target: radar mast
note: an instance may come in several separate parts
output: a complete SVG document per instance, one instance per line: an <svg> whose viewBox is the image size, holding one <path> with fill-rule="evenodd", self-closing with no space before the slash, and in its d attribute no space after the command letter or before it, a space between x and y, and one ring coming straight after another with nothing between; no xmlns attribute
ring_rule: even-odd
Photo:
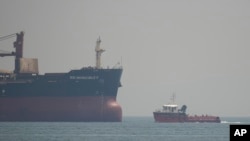
<svg viewBox="0 0 250 141"><path fill-rule="evenodd" d="M95 46L96 56L96 68L99 69L101 68L101 52L102 54L105 50L100 48L100 45L101 41L100 37L99 37L96 42L96 48Z"/></svg>

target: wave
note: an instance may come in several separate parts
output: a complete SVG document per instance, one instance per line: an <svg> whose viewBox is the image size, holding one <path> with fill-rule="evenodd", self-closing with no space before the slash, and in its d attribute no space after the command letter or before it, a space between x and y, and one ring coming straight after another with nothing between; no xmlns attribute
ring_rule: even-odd
<svg viewBox="0 0 250 141"><path fill-rule="evenodd" d="M232 124L239 124L243 122L238 121L221 121L221 123Z"/></svg>

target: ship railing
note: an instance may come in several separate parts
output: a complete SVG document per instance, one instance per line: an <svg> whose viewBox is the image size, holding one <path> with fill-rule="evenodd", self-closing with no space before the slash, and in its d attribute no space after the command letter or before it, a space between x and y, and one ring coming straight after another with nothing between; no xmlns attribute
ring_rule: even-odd
<svg viewBox="0 0 250 141"><path fill-rule="evenodd" d="M123 67L121 66L115 66L111 69L123 69ZM106 68L109 69L109 67Z"/></svg>
<svg viewBox="0 0 250 141"><path fill-rule="evenodd" d="M122 63L118 62L111 68L116 69L122 69Z"/></svg>
<svg viewBox="0 0 250 141"><path fill-rule="evenodd" d="M14 79L14 74L6 73L0 73L0 80L7 80Z"/></svg>
<svg viewBox="0 0 250 141"><path fill-rule="evenodd" d="M162 110L160 109L156 109L155 112L162 112Z"/></svg>
<svg viewBox="0 0 250 141"><path fill-rule="evenodd" d="M93 66L90 66L86 67L82 67L81 70L89 70L90 69L94 70L98 69L96 70L105 69L111 70L114 69L123 69L123 67L121 66L115 66L111 68L108 66L106 68L100 67L102 68L91 67Z"/></svg>

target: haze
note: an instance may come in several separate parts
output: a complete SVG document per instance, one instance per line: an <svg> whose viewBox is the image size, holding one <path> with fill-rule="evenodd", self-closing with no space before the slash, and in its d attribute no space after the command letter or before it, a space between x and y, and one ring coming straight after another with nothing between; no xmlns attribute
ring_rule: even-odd
<svg viewBox="0 0 250 141"><path fill-rule="evenodd" d="M100 35L102 42L100 46L106 50L102 55L102 67L111 67L120 62L124 69L121 81L123 86L119 89L117 99L123 109L123 116L152 116L153 111L170 102L171 94L176 93L176 103L180 105L187 104L187 114L208 114L222 116L250 116L249 108L250 104L250 54L250 1L244 0L212 0L206 1L200 0L120 0L16 0L0 0L0 37L24 30L24 57L31 58L39 58L39 73L43 74L47 72L67 72L73 69L79 69L84 66L95 66L95 54L94 49L96 40ZM14 59L10 57L0 58L0 69L14 70ZM13 44L15 38L0 42L0 50L14 51Z"/></svg>

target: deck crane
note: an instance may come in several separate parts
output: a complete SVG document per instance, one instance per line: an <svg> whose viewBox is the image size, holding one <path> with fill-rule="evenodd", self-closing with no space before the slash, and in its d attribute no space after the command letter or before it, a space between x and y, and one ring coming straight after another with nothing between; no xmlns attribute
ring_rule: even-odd
<svg viewBox="0 0 250 141"><path fill-rule="evenodd" d="M16 40L13 44L15 49L15 53L14 51L12 52L4 52L0 53L0 57L11 56L15 56L15 68L14 72L17 73L19 73L20 68L20 64L19 59L21 59L23 56L23 41L24 33L22 30L20 33L16 33L1 37L0 36L0 41L2 41L16 36Z"/></svg>

